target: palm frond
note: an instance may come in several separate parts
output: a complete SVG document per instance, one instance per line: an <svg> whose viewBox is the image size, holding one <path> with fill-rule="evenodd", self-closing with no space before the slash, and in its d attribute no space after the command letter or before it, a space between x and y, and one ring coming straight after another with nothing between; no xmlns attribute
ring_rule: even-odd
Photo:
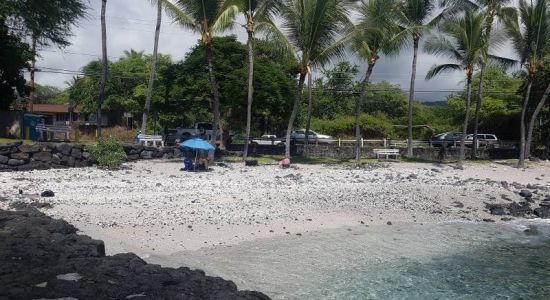
<svg viewBox="0 0 550 300"><path fill-rule="evenodd" d="M426 80L429 80L441 73L448 72L456 71L462 69L460 65L456 64L444 64L440 65L436 65L431 67L426 76Z"/></svg>
<svg viewBox="0 0 550 300"><path fill-rule="evenodd" d="M500 67L507 69L516 66L519 62L516 60L504 57L489 54L488 57L488 61L491 66L495 66Z"/></svg>
<svg viewBox="0 0 550 300"><path fill-rule="evenodd" d="M189 29L196 32L198 31L195 23L192 17L179 7L168 0L157 0L160 1L164 8L166 13L171 17L184 28Z"/></svg>

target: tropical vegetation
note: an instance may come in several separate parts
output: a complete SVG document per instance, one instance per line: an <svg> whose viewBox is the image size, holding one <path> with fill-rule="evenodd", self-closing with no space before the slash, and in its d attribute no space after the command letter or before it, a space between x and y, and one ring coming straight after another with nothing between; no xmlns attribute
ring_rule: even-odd
<svg viewBox="0 0 550 300"><path fill-rule="evenodd" d="M363 138L392 138L407 139L407 156L413 156L412 139L428 139L434 132L459 131L463 132L457 168L463 165L465 135L471 131L496 133L501 139L520 139L518 167L522 167L550 130L548 97L550 93L550 5L548 0L519 1L485 0L276 0L150 0L157 12L153 55L131 49L119 60L109 60L107 56L107 0L102 0L102 58L91 62L82 68L82 74L68 81L69 87L63 91L33 83L34 62L38 52L36 45L53 44L62 47L68 45L72 25L85 15L87 8L81 0L63 0L63 5L37 6L44 1L30 0L20 1L8 0L0 3L0 77L0 109L8 109L15 100L27 97L32 101L77 104L82 110L99 115L106 109L115 114L130 113L134 116L134 124L145 132L157 131L173 126L190 126L193 122L210 120L220 129L224 144L229 142L231 133L242 133L246 142L253 136L267 133L285 136L286 156L290 156L290 133L294 128L303 127L343 138L356 138L356 161L360 163L362 154L359 141ZM446 72L464 72L464 91L452 93L437 103L422 103L423 93L415 88L420 51L440 58L425 77L429 80ZM200 40L180 62L158 52L158 47L163 11L185 29L200 35ZM412 59L410 83L406 90L389 82L373 82L377 62L410 52ZM231 34L242 16L245 21L246 40L244 44ZM503 57L500 46L507 40L511 41L517 57ZM31 70L30 84L25 84L24 69ZM478 154L475 133L472 159ZM244 158L248 155L248 143L244 143ZM38 18L38 12L48 18Z"/></svg>

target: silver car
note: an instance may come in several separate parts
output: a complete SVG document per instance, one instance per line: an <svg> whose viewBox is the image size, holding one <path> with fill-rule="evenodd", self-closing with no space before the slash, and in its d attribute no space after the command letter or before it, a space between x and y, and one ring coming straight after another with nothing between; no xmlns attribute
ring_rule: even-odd
<svg viewBox="0 0 550 300"><path fill-rule="evenodd" d="M309 130L308 141L311 142L316 143L314 142L323 143L330 143L334 142L334 141L333 137L326 135L320 134L312 130ZM306 133L305 135L306 131L305 129L298 129L300 130L295 130L291 132L291 139L296 142L303 142L305 141Z"/></svg>

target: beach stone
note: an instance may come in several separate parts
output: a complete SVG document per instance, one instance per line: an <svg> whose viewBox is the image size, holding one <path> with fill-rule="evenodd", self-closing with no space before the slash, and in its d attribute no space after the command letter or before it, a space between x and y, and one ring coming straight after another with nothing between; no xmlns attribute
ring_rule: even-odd
<svg viewBox="0 0 550 300"><path fill-rule="evenodd" d="M2 155L0 155L0 164L6 164L8 162L9 158L9 157Z"/></svg>
<svg viewBox="0 0 550 300"><path fill-rule="evenodd" d="M18 149L19 151L25 153L32 153L39 152L40 150L40 145L38 144L26 145L28 144L23 144L18 147Z"/></svg>
<svg viewBox="0 0 550 300"><path fill-rule="evenodd" d="M32 161L30 163L19 166L17 168L18 171L22 171L41 170L45 170L50 169L50 165L46 163L42 162Z"/></svg>
<svg viewBox="0 0 550 300"><path fill-rule="evenodd" d="M70 144L65 143L61 143L61 144L56 145L56 150L64 155L70 155L71 152L73 148Z"/></svg>
<svg viewBox="0 0 550 300"><path fill-rule="evenodd" d="M151 151L147 151L145 150L141 152L140 157L144 159L151 159L153 156L153 152Z"/></svg>
<svg viewBox="0 0 550 300"><path fill-rule="evenodd" d="M531 198L532 196L532 192L531 192L528 190L524 190L526 189L522 190L521 190L519 194L521 196L525 198Z"/></svg>
<svg viewBox="0 0 550 300"><path fill-rule="evenodd" d="M61 165L72 167L74 166L75 162L75 158L70 156L63 156L61 159Z"/></svg>
<svg viewBox="0 0 550 300"><path fill-rule="evenodd" d="M130 161L138 160L140 156L138 155L140 154L128 154L127 156L127 160Z"/></svg>
<svg viewBox="0 0 550 300"><path fill-rule="evenodd" d="M245 160L245 166L258 166L258 161L256 160Z"/></svg>
<svg viewBox="0 0 550 300"><path fill-rule="evenodd" d="M51 152L40 152L33 154L32 158L37 161L48 162L49 162L52 160L52 156Z"/></svg>
<svg viewBox="0 0 550 300"><path fill-rule="evenodd" d="M51 158L51 162L54 164L58 165L61 164L61 159L59 155L57 154L53 154Z"/></svg>
<svg viewBox="0 0 550 300"><path fill-rule="evenodd" d="M55 195L56 194L52 191L50 190L46 190L41 193L41 197L54 197Z"/></svg>
<svg viewBox="0 0 550 300"><path fill-rule="evenodd" d="M28 153L16 152L18 153L13 153L9 156L13 159L21 160L25 160L25 161L29 159L30 155Z"/></svg>
<svg viewBox="0 0 550 300"><path fill-rule="evenodd" d="M529 203L525 202L519 202L521 203L513 202L509 205L509 207L510 215L515 216L523 216L532 214L533 212L532 208L531 208Z"/></svg>
<svg viewBox="0 0 550 300"><path fill-rule="evenodd" d="M390 225L392 225L392 223L393 222L389 221L385 224Z"/></svg>
<svg viewBox="0 0 550 300"><path fill-rule="evenodd" d="M534 214L540 218L545 219L549 219L550 217L550 206L543 206L541 205L538 209L537 207L534 211Z"/></svg>
<svg viewBox="0 0 550 300"><path fill-rule="evenodd" d="M507 215L506 207L505 205L497 204L486 204L486 208L490 211L490 214L495 215Z"/></svg>
<svg viewBox="0 0 550 300"><path fill-rule="evenodd" d="M14 159L9 159L7 163L7 165L12 166L19 166L25 164L25 161L24 160Z"/></svg>
<svg viewBox="0 0 550 300"><path fill-rule="evenodd" d="M78 148L73 148L71 151L71 156L77 159L78 159L82 158L83 154L82 149Z"/></svg>

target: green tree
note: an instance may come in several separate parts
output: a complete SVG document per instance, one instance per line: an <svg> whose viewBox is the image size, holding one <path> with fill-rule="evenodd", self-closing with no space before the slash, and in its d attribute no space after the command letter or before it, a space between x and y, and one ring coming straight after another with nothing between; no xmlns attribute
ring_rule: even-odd
<svg viewBox="0 0 550 300"><path fill-rule="evenodd" d="M274 47L264 45L265 42L255 42L258 47L254 65L256 77L254 75L255 104L252 116L252 124L257 128L267 131L278 132L282 129L284 120L289 114L292 96L294 88L292 73L285 65L291 68L295 65L268 53L267 49ZM246 119L242 117L247 113L247 75L248 71L247 56L247 49L244 45L237 41L235 36L213 38L213 57L217 67L215 75L220 80L220 105L222 120L226 127L227 131L242 132L246 130ZM202 121L212 115L208 113L210 93L208 85L208 74L203 73L205 54L200 44L192 48L183 61L177 64L172 70L175 76L169 99L174 99L174 103L169 107L177 114L185 116L183 122L189 125L197 121Z"/></svg>
<svg viewBox="0 0 550 300"><path fill-rule="evenodd" d="M152 3L156 2L157 6L157 17L155 31L154 44L154 48L149 78L147 91L147 95L143 112L142 117L142 121L141 132L145 134L147 129L147 120L150 113L152 96L153 96L153 89L156 76L156 69L158 52L158 48L160 33L162 17L162 1L153 0Z"/></svg>
<svg viewBox="0 0 550 300"><path fill-rule="evenodd" d="M223 0L178 0L173 3L167 0L160 0L168 12L184 27L192 31L201 35L201 39L206 55L206 60L210 78L210 82L213 98L213 131L211 144L215 145L218 132L218 127L220 124L220 96L218 82L215 75L215 70L213 58L212 40L215 34L224 31L232 26L234 17L237 13L239 9L235 8L222 10Z"/></svg>
<svg viewBox="0 0 550 300"><path fill-rule="evenodd" d="M271 30L271 37L276 38L280 46L291 52L295 52L299 62L299 78L293 108L289 120L286 134L285 153L286 157L290 157L290 137L301 101L305 79L309 75L308 85L310 89L308 105L308 116L311 116L312 104L312 95L311 90L313 86L311 76L311 69L316 66L323 66L334 58L344 54L344 44L338 35L345 35L351 28L352 24L348 17L350 1L346 0L283 0L278 10L278 15L282 21L281 31ZM306 121L306 131L309 130L309 126ZM307 139L305 148L307 152Z"/></svg>
<svg viewBox="0 0 550 300"><path fill-rule="evenodd" d="M364 111L370 113L380 112L391 118L401 118L407 115L407 97L399 85L394 85L386 81L383 81L379 83L369 83L367 88L368 92L365 96Z"/></svg>
<svg viewBox="0 0 550 300"><path fill-rule="evenodd" d="M0 45L2 45L0 48L0 110L7 110L16 98L16 93L22 96L25 92L25 80L23 74L23 70L29 67L28 61L32 59L32 53L29 48L28 45L21 41L20 37L15 35L10 32L5 24L5 19L7 12L7 8L3 8L2 15L0 15Z"/></svg>
<svg viewBox="0 0 550 300"><path fill-rule="evenodd" d="M32 0L5 0L7 5L13 5L14 9L13 11L12 26L22 29L31 39L31 50L33 54L30 71L30 83L31 87L30 100L32 110L32 103L35 99L34 86L35 68L36 58L38 54L37 47L52 44L61 47L69 46L69 39L72 30L71 26L75 24L79 18L83 17L87 8L83 0L60 0L54 1Z"/></svg>
<svg viewBox="0 0 550 300"><path fill-rule="evenodd" d="M365 100L368 89L369 80L375 66L379 59L381 54L390 55L397 52L399 48L397 43L394 38L397 27L395 26L396 16L396 2L389 0L363 0L359 9L359 22L354 31L353 38L353 49L360 57L366 60L368 65L366 73L361 83L361 92L356 107L356 131L355 135L356 139L356 164L360 166L361 160L361 143L362 133L361 117L363 110L363 104Z"/></svg>
<svg viewBox="0 0 550 300"><path fill-rule="evenodd" d="M441 3L455 6L457 10L466 7L473 8L482 11L486 16L484 28L484 33L488 40L492 37L492 31L495 19L505 20L515 13L515 8L505 6L511 2L510 0L446 0ZM473 144L472 159L477 158L477 138L479 123L480 111L482 104L484 88L484 78L486 69L488 65L488 56L489 50L487 44L484 50L484 58L482 61L480 68L480 79L478 84L475 113L475 118L473 134Z"/></svg>
<svg viewBox="0 0 550 300"><path fill-rule="evenodd" d="M314 103L312 115L313 117L325 119L332 119L340 115L353 114L353 109L356 102L356 94L357 94L355 78L359 72L358 66L345 61L339 63L331 69L322 71L323 77L315 80L314 85L316 103Z"/></svg>
<svg viewBox="0 0 550 300"><path fill-rule="evenodd" d="M471 86L474 69L481 64L483 59L485 43L489 42L485 37L483 28L484 22L484 15L467 9L464 15L455 21L449 21L442 25L441 31L446 36L433 37L428 40L425 45L425 51L432 54L449 58L453 63L449 63L433 66L427 74L426 79L430 79L443 72L449 71L464 70L466 73L466 96L465 115L463 123L459 157L456 168L463 169L463 163L465 148L465 140L467 132L471 99Z"/></svg>
<svg viewBox="0 0 550 300"><path fill-rule="evenodd" d="M108 79L108 67L107 44L106 25L106 21L105 17L107 0L102 0L101 17L101 29L102 37L101 41L102 49L102 68L100 85L99 90L99 96L97 102L97 111L96 115L97 127L97 134L100 139L102 135L101 127L102 119L102 106L104 101L105 95L105 89L106 83Z"/></svg>
<svg viewBox="0 0 550 300"><path fill-rule="evenodd" d="M530 98L531 90L535 74L540 68L543 60L545 47L550 43L550 23L548 19L548 2L545 0L538 0L534 3L529 3L524 0L520 0L518 13L505 21L505 28L512 41L514 49L519 57L522 65L526 67L527 73L525 95L522 108L520 130L521 135L520 152L517 168L524 168L525 157L530 156L530 147L532 135L532 131L534 126L535 114L531 118L532 122L529 125L529 132L531 132L531 138L526 130L526 116Z"/></svg>
<svg viewBox="0 0 550 300"><path fill-rule="evenodd" d="M401 31L396 37L406 37L409 42L412 40L413 54L412 71L411 76L408 106L408 119L407 126L408 130L407 141L407 156L413 157L413 146L412 142L413 138L413 106L415 87L418 51L421 37L435 25L439 18L430 19L435 11L435 4L436 0L402 0L400 4L397 21ZM408 45L407 42L402 45Z"/></svg>
<svg viewBox="0 0 550 300"><path fill-rule="evenodd" d="M248 38L247 42L248 52L247 60L248 64L247 111L247 116L246 141L244 145L243 158L246 159L248 155L248 151L251 129L252 109L254 89L254 34L258 23L272 23L270 19L271 15L278 5L278 1L270 0L225 0L222 10L234 9L235 7L243 14L247 24L244 26L247 32Z"/></svg>

